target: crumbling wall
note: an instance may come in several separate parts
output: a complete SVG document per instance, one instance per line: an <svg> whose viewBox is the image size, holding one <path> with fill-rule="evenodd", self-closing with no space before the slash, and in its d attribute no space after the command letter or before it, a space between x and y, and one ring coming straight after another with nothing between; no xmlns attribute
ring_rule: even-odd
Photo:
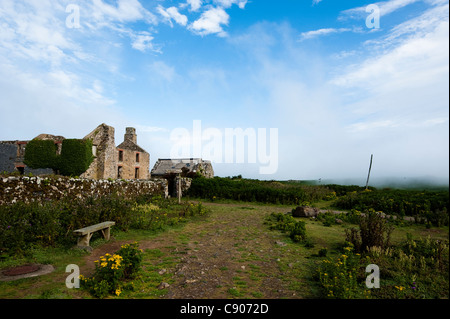
<svg viewBox="0 0 450 319"><path fill-rule="evenodd" d="M84 178L99 179L117 178L117 159L118 153L115 145L114 132L114 128L105 124L100 124L97 128L83 138L86 139L91 139L96 151L95 158L86 172L80 176Z"/></svg>
<svg viewBox="0 0 450 319"><path fill-rule="evenodd" d="M78 178L58 177L18 176L0 177L0 204L9 204L17 202L26 202L52 200L57 200L65 198L73 199L87 197L98 197L116 193L118 195L127 198L132 198L142 194L160 195L168 198L168 185L167 180L163 179L141 180L107 180L103 179L97 180Z"/></svg>
<svg viewBox="0 0 450 319"><path fill-rule="evenodd" d="M48 168L36 169L32 169L23 163L24 157L24 150L26 145L28 141L2 141L0 144L0 173L4 172L11 173L19 173L18 168L22 168L22 173L26 175L31 174L35 175L48 174L52 174L53 170Z"/></svg>

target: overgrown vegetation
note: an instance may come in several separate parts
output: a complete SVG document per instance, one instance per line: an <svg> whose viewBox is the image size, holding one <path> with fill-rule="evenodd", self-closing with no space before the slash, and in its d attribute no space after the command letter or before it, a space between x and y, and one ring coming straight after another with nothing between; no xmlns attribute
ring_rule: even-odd
<svg viewBox="0 0 450 319"><path fill-rule="evenodd" d="M103 298L111 294L118 296L122 293L123 290L133 290L134 288L133 283L129 280L135 278L141 267L143 253L136 241L135 243L122 245L118 251L112 255L108 253L100 257L100 259L95 261L95 273L90 277L80 276L80 284L82 288L90 292L91 295L98 298Z"/></svg>
<svg viewBox="0 0 450 319"><path fill-rule="evenodd" d="M76 139L67 139L63 140L62 145L61 154L57 155L57 147L53 140L44 140L32 139L26 146L24 161L26 165L33 169L48 168L53 169L54 171L66 176L78 176L85 172L88 169L94 158L92 151L92 140Z"/></svg>
<svg viewBox="0 0 450 319"><path fill-rule="evenodd" d="M58 158L56 144L51 140L43 140L33 139L27 143L26 148L24 159L24 163L28 166L33 169L46 168L50 168L56 171L58 167Z"/></svg>
<svg viewBox="0 0 450 319"><path fill-rule="evenodd" d="M418 222L428 222L436 226L449 226L449 217L448 213L449 205L449 191L430 191L408 190L386 189L381 190L363 191L353 191L341 196L335 201L334 206L341 209L355 209L361 211L372 209L391 215L395 215L400 217L409 216L413 216Z"/></svg>
<svg viewBox="0 0 450 319"><path fill-rule="evenodd" d="M353 228L346 232L346 239L338 256L323 259L318 267L317 278L321 285L323 297L344 299L361 298L393 299L400 298L417 299L430 298L449 298L449 242L427 238L413 239L410 234L402 244L395 246L391 245L389 241L393 226L379 214L368 212L364 215L360 216L359 231ZM365 272L366 266L371 264L377 265L380 270L381 283L379 288L369 288L365 285L368 274Z"/></svg>
<svg viewBox="0 0 450 319"><path fill-rule="evenodd" d="M200 204L185 203L179 206L176 201L163 199L159 196L153 197L141 196L133 200L114 195L97 198L88 198L76 200L64 200L39 203L34 202L27 204L21 202L11 205L0 205L0 254L26 254L29 249L35 246L72 246L77 241L73 231L77 229L108 220L116 222L114 229L125 231L129 229L160 230L167 226L184 222L193 216L206 215L207 209Z"/></svg>
<svg viewBox="0 0 450 319"><path fill-rule="evenodd" d="M87 140L77 139L65 139L62 143L62 147L61 154L58 159L58 168L61 174L67 176L78 176L85 172L88 169L94 158L92 152L92 140L88 139Z"/></svg>
<svg viewBox="0 0 450 319"><path fill-rule="evenodd" d="M384 189L368 188L352 185L348 186L332 184L328 185L307 185L296 182L264 181L245 179L239 177L227 178L217 177L210 179L200 177L193 179L192 185L187 194L192 197L212 200L229 199L250 202L255 202L292 205L308 205L320 202L329 202L327 206L338 209L362 211L372 209L393 216L397 216L400 220L405 216L413 216L418 223L427 223L431 226L449 226L449 190L436 191L416 190Z"/></svg>
<svg viewBox="0 0 450 319"><path fill-rule="evenodd" d="M296 205L323 200L330 200L335 198L334 191L328 187L324 186L307 186L299 184L289 183L284 183L276 181L262 181L249 179L235 178L226 178L216 177L208 179L200 177L193 179L190 189L187 191L187 196L210 199L230 199L242 201L281 204L292 204Z"/></svg>
<svg viewBox="0 0 450 319"><path fill-rule="evenodd" d="M290 215L281 213L271 213L266 220L266 224L268 224L270 229L276 229L289 234L289 237L295 242L303 242L307 239L306 232L305 221L297 220Z"/></svg>

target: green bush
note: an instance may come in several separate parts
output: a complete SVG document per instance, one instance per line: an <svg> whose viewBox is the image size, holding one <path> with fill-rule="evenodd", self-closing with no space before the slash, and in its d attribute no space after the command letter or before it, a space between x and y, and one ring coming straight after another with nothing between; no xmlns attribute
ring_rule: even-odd
<svg viewBox="0 0 450 319"><path fill-rule="evenodd" d="M94 158L92 151L92 140L74 139L67 139L63 140L62 145L61 154L57 155L57 147L53 140L42 140L34 139L27 144L25 150L24 163L31 168L35 169L44 168L50 168L66 176L78 176L85 172L88 169Z"/></svg>
<svg viewBox="0 0 450 319"><path fill-rule="evenodd" d="M27 204L20 202L10 205L0 205L0 253L15 254L22 254L35 245L71 247L77 241L73 231L80 228L106 221L112 221L116 222L114 229L125 231L131 229L160 230L169 225L175 225L195 216L203 216L209 212L202 204L185 203L179 206L175 201L166 200L156 197L154 201L148 198L146 203L141 196L138 203L134 200L120 197L113 194L96 198L92 197L74 200L47 201L42 203L32 202Z"/></svg>
<svg viewBox="0 0 450 319"><path fill-rule="evenodd" d="M137 242L130 244L122 245L120 250L112 255L108 253L100 257L100 259L95 261L95 271L92 277L88 277L80 276L80 283L82 288L90 292L94 297L103 298L111 294L119 296L124 288L129 287L124 285L124 281L127 279L133 278L141 268L142 256L142 251L138 247L138 243Z"/></svg>
<svg viewBox="0 0 450 319"><path fill-rule="evenodd" d="M378 212L371 210L369 210L359 217L359 233L355 228L346 229L346 241L352 243L352 244L358 252L366 251L372 247L377 247L384 249L390 246L390 237L394 227Z"/></svg>
<svg viewBox="0 0 450 319"><path fill-rule="evenodd" d="M92 152L92 140L72 139L65 139L62 143L62 147L61 154L58 159L58 167L61 174L67 176L78 176L85 172L88 169L94 158Z"/></svg>
<svg viewBox="0 0 450 319"><path fill-rule="evenodd" d="M46 168L50 168L56 170L58 167L58 163L57 148L55 144L52 140L43 140L33 139L27 143L25 151L24 162L26 165L33 169Z"/></svg>
<svg viewBox="0 0 450 319"><path fill-rule="evenodd" d="M296 221L290 231L290 238L295 242L303 242L306 238L306 229L305 222L303 221Z"/></svg>
<svg viewBox="0 0 450 319"><path fill-rule="evenodd" d="M435 226L449 226L449 191L427 191L409 190L387 189L381 190L374 190L354 191L341 196L334 202L334 206L341 209L350 210L354 209L361 211L372 209L376 211L384 212L385 214L398 216L402 218L405 216L414 216L417 222L424 222L429 221Z"/></svg>
<svg viewBox="0 0 450 319"><path fill-rule="evenodd" d="M267 217L266 222L269 226L269 228L273 230L273 229L280 230L284 232L289 233L289 237L295 242L305 242L307 238L306 233L306 225L304 221L299 221L290 215L281 213L272 213Z"/></svg>
<svg viewBox="0 0 450 319"><path fill-rule="evenodd" d="M364 289L362 290L358 281L358 274L360 254L354 252L353 247L349 246L344 248L344 252L337 257L324 259L320 264L318 268L318 278L324 293L327 298L347 299L362 298Z"/></svg>

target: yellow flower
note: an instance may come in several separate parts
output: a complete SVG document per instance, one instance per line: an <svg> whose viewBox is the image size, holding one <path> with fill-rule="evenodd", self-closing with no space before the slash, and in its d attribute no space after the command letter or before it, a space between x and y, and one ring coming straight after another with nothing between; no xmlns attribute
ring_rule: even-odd
<svg viewBox="0 0 450 319"><path fill-rule="evenodd" d="M107 263L106 262L102 262L101 265L101 267L106 267L107 265Z"/></svg>
<svg viewBox="0 0 450 319"><path fill-rule="evenodd" d="M118 297L121 293L121 290L120 289L116 289L115 293Z"/></svg>

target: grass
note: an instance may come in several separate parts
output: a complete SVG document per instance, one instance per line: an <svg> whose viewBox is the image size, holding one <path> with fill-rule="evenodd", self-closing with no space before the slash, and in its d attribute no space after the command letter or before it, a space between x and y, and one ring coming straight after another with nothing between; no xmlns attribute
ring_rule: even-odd
<svg viewBox="0 0 450 319"><path fill-rule="evenodd" d="M315 268L324 257L319 257L319 250L326 248L330 258L337 255L345 237L345 229L357 226L344 223L340 225L324 226L322 222L304 218L309 245L294 243L286 233L270 230L264 223L264 218L273 212L289 212L294 207L286 205L246 203L227 200L213 203L203 203L212 210L209 217L193 217L190 222L171 226L159 231L141 230L132 230L122 232L112 229L113 242L138 241L144 247L143 266L137 277L129 284L131 289L124 291L119 297L113 296L109 298L166 298L169 292L182 288L195 294L203 289L201 285L207 285L213 293L208 296L216 298L318 298L320 287L314 277ZM29 278L11 282L0 282L0 298L68 299L81 298L91 298L88 294L78 289L66 289L65 284L65 267L69 264L76 264L81 267L86 266L89 254L79 250L56 248L36 248L29 251L25 257L10 258L0 261L0 268L32 262L52 264L55 268L54 273L34 278ZM449 229L445 227L428 229L422 225L395 227L392 237L393 244L401 243L409 233L414 238L423 238L429 236L438 239L448 239ZM199 277L195 283L182 286L187 277L176 273L182 266L186 266L191 270L191 274ZM97 251L107 247L107 243L101 238L91 240L91 244ZM157 289L162 281L171 285L168 289Z"/></svg>

